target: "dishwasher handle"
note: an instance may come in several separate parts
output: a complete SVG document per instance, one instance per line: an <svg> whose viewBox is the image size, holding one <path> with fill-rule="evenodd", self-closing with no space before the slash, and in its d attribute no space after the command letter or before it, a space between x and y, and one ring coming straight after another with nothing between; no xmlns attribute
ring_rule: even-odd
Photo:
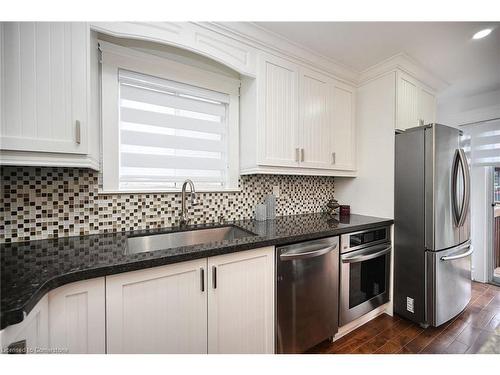
<svg viewBox="0 0 500 375"><path fill-rule="evenodd" d="M286 253L280 254L280 260L282 261L286 261L300 259L304 259L316 257L324 255L336 249L338 245L337 243L332 246L313 251L309 251L298 253Z"/></svg>

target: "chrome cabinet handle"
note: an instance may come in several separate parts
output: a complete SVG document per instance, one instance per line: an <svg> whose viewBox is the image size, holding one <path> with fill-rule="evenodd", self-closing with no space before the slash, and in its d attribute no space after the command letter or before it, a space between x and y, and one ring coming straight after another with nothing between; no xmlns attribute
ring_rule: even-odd
<svg viewBox="0 0 500 375"><path fill-rule="evenodd" d="M336 153L334 152L332 152L332 164L336 164Z"/></svg>
<svg viewBox="0 0 500 375"><path fill-rule="evenodd" d="M201 292L204 292L205 291L205 287L204 278L205 280L204 273L204 268L200 268L200 281L201 285L200 286Z"/></svg>
<svg viewBox="0 0 500 375"><path fill-rule="evenodd" d="M301 148L301 160L303 163L305 159L304 152L304 148Z"/></svg>
<svg viewBox="0 0 500 375"><path fill-rule="evenodd" d="M295 150L295 161L298 162L300 161L300 150L301 149L297 148Z"/></svg>
<svg viewBox="0 0 500 375"><path fill-rule="evenodd" d="M280 255L280 260L285 261L297 259L302 259L311 258L324 255L336 249L338 245L336 243L335 245L321 249L318 250L299 253L284 253Z"/></svg>
<svg viewBox="0 0 500 375"><path fill-rule="evenodd" d="M461 254L448 256L444 256L440 258L442 262L443 261L446 261L455 260L467 257L473 253L473 248L470 244L469 246L469 250Z"/></svg>
<svg viewBox="0 0 500 375"><path fill-rule="evenodd" d="M386 254L390 252L392 248L392 246L388 246L382 250L374 253L371 253L363 255L342 258L342 263L356 263L376 258L382 255Z"/></svg>
<svg viewBox="0 0 500 375"><path fill-rule="evenodd" d="M423 126L424 124L424 120L423 119L419 119L418 122L418 124L419 126Z"/></svg>
<svg viewBox="0 0 500 375"><path fill-rule="evenodd" d="M216 266L212 266L212 285L213 289L216 289L217 287L217 268Z"/></svg>
<svg viewBox="0 0 500 375"><path fill-rule="evenodd" d="M82 143L81 142L81 124L79 120L76 120L75 123L75 142L78 144Z"/></svg>

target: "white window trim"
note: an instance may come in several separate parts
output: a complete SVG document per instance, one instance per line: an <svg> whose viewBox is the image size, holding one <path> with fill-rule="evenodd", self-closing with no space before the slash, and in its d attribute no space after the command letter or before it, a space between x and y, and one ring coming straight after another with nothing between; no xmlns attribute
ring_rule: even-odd
<svg viewBox="0 0 500 375"><path fill-rule="evenodd" d="M168 192L177 192L181 189L149 189L119 190L119 94L118 69L124 69L134 71L170 80L184 83L219 92L229 95L229 101L227 119L227 138L228 142L227 169L228 180L226 188L199 189L200 192L232 192L241 191L238 185L239 171L239 88L241 83L239 80L143 52L102 41L98 41L102 52L102 84L101 88L102 108L102 146L102 185L98 193L107 194L153 193Z"/></svg>

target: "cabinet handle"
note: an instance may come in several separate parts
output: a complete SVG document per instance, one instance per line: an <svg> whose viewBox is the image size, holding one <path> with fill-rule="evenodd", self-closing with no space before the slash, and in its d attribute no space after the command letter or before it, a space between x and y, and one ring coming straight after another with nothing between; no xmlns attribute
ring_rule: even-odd
<svg viewBox="0 0 500 375"><path fill-rule="evenodd" d="M332 152L332 164L336 164L336 153L334 152Z"/></svg>
<svg viewBox="0 0 500 375"><path fill-rule="evenodd" d="M298 162L300 161L300 150L301 149L297 148L295 150L295 161Z"/></svg>
<svg viewBox="0 0 500 375"><path fill-rule="evenodd" d="M216 266L212 266L212 283L213 289L216 289L217 287L217 270Z"/></svg>
<svg viewBox="0 0 500 375"><path fill-rule="evenodd" d="M202 292L206 291L205 290L204 279L204 268L200 268L200 281L201 287L200 285L201 291Z"/></svg>
<svg viewBox="0 0 500 375"><path fill-rule="evenodd" d="M81 142L81 125L79 120L76 120L75 125L75 142L78 144L82 143Z"/></svg>
<svg viewBox="0 0 500 375"><path fill-rule="evenodd" d="M305 159L304 152L304 148L301 148L301 160L303 163Z"/></svg>
<svg viewBox="0 0 500 375"><path fill-rule="evenodd" d="M423 126L424 124L424 120L423 119L419 119L418 122L418 124L419 126Z"/></svg>

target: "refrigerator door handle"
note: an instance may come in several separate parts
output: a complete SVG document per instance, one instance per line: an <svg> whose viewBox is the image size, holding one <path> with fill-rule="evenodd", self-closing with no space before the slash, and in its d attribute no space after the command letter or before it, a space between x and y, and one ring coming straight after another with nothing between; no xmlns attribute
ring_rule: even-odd
<svg viewBox="0 0 500 375"><path fill-rule="evenodd" d="M446 261L455 260L467 257L473 253L473 248L470 244L469 246L469 250L463 253L456 255L446 256L440 257L441 261Z"/></svg>
<svg viewBox="0 0 500 375"><path fill-rule="evenodd" d="M457 205L457 188L458 170L460 161L459 148L455 152L452 165L452 205L453 217L455 225L459 226L460 221L461 217L461 214Z"/></svg>
<svg viewBox="0 0 500 375"><path fill-rule="evenodd" d="M461 212L460 215L460 219L457 226L462 226L465 222L468 213L470 201L470 174L466 156L463 149L459 149L458 151L462 173L464 177L464 194Z"/></svg>

